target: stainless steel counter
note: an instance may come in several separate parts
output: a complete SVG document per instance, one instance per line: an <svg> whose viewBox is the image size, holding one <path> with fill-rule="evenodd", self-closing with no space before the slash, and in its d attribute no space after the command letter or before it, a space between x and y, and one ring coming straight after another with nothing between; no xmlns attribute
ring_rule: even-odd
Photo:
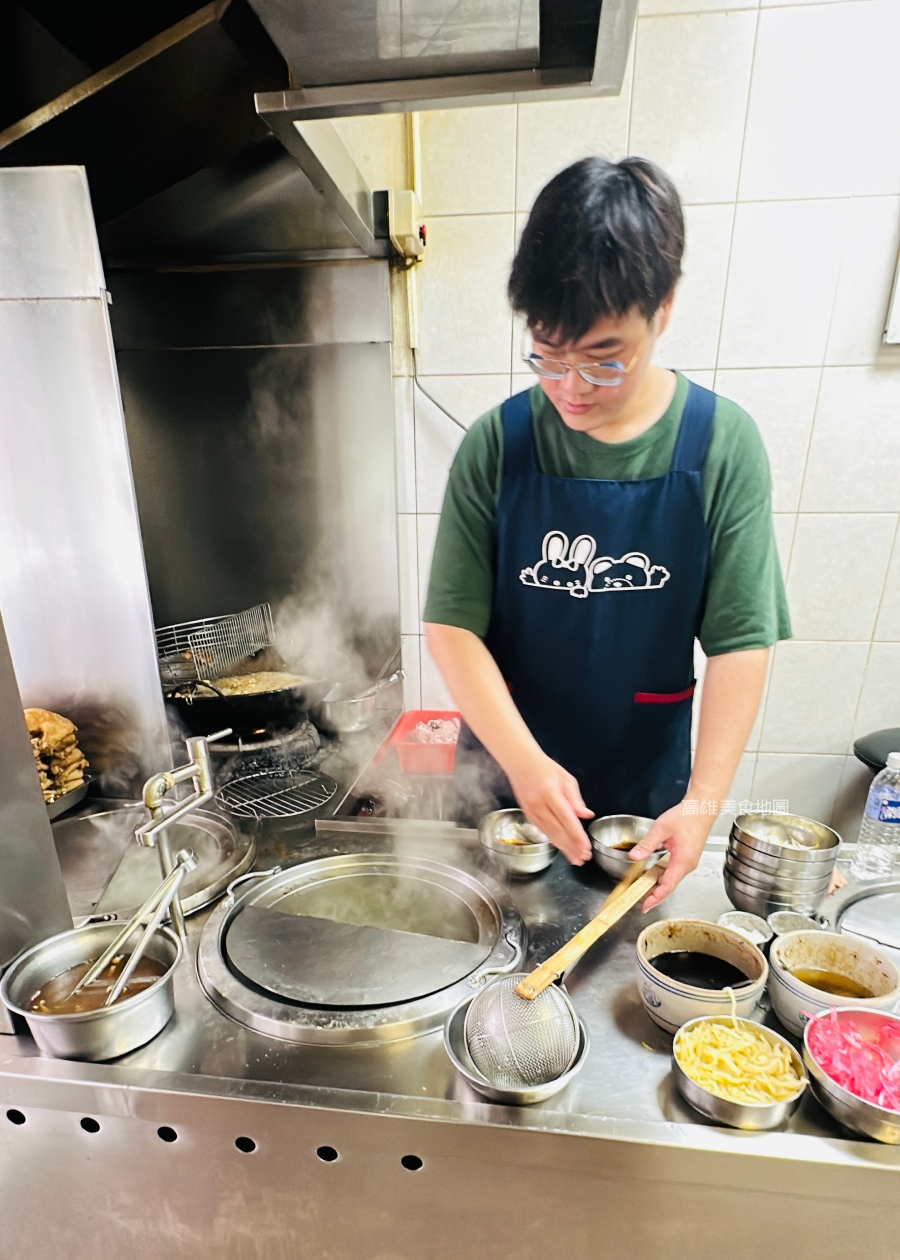
<svg viewBox="0 0 900 1260"><path fill-rule="evenodd" d="M570 1179L586 1191L591 1180L604 1183L605 1206L593 1215L583 1200L575 1214L581 1232L572 1255L597 1254L585 1249L598 1228L611 1229L616 1196L633 1211L652 1212L652 1201L688 1212L668 1250L645 1250L652 1235L658 1248L664 1235L644 1221L633 1239L624 1231L619 1257L718 1256L727 1220L733 1241L745 1236L740 1213L755 1203L754 1238L766 1238L767 1257L847 1256L865 1235L867 1256L894 1256L896 1249L873 1228L878 1218L894 1232L900 1223L900 1150L844 1136L809 1096L784 1131L756 1135L720 1129L696 1117L674 1092L670 1070L671 1040L643 1012L633 979L633 942L647 918L632 912L572 973L567 983L592 1036L591 1056L582 1073L565 1092L534 1108L518 1109L485 1104L454 1074L437 1034L372 1048L302 1046L275 1042L227 1020L202 996L192 967L184 966L177 982L175 1019L153 1043L113 1064L91 1065L41 1059L27 1036L0 1038L0 1086L5 1107L140 1119L153 1126L194 1125L201 1112L214 1127L226 1122L225 1100L242 1116L248 1103L262 1104L286 1135L310 1124L319 1132L388 1133L401 1130L371 1127L370 1120L401 1121L405 1141L420 1154L424 1143L443 1166L443 1181L467 1183L488 1147L492 1153L478 1185L506 1186L516 1166L528 1166L541 1184L539 1216L552 1220L555 1211L546 1194L562 1194ZM595 912L611 883L596 867L573 869L560 857L540 877L510 883L510 892L529 929L529 960L543 958ZM483 859L475 834L440 823L331 821L297 843L291 857L409 848L477 868ZM713 919L729 907L721 881L721 852L713 848L664 906L666 916L690 915ZM397 1250L340 1250L327 1232L306 1255L403 1257L426 1254L405 1241ZM524 1225L515 1236L522 1257L558 1254ZM4 1125L0 1116L0 1154L13 1150L29 1125ZM793 1219L818 1235L786 1245L784 1231ZM217 1251L222 1255L294 1255L290 1250ZM364 1181L344 1188L362 1202L373 1188ZM763 1256L754 1243L750 1250L728 1249L729 1256ZM431 1254L442 1255L450 1240L435 1239ZM194 948L203 922L190 924ZM312 1157L317 1176L329 1161ZM497 1238L491 1227L477 1246ZM827 1238L817 1231L827 1221Z"/></svg>

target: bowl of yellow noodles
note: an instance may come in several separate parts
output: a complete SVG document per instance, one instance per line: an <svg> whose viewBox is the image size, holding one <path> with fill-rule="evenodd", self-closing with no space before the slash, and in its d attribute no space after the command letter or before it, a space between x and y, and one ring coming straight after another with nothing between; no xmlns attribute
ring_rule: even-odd
<svg viewBox="0 0 900 1260"><path fill-rule="evenodd" d="M702 1016L684 1024L675 1035L673 1046L673 1076L679 1092L693 1108L709 1119L738 1129L761 1130L774 1128L783 1123L798 1106L807 1083L800 1054L784 1037L754 1021L734 1016Z"/></svg>

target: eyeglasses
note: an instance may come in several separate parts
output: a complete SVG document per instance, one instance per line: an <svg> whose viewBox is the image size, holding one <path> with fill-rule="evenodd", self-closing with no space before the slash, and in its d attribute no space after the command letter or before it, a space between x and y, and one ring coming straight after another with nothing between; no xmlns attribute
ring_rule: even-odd
<svg viewBox="0 0 900 1260"><path fill-rule="evenodd" d="M561 359L546 358L523 346L523 360L537 375L546 379L562 380L571 371L575 371L586 383L596 386L614 387L622 383L625 378L633 369L640 355L644 340L627 365L617 360L599 362L595 361L576 364L570 364Z"/></svg>

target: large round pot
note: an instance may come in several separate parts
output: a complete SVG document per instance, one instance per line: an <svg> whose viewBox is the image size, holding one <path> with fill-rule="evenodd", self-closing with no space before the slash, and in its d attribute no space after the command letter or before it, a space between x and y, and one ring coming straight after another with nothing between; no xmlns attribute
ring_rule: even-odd
<svg viewBox="0 0 900 1260"><path fill-rule="evenodd" d="M60 1058L91 1061L102 1061L119 1057L150 1041L167 1023L174 1011L174 971L182 955L182 944L168 927L160 927L148 944L145 955L164 964L167 970L154 984L108 1008L76 1014L37 1014L28 1009L33 995L47 981L74 966L99 956L121 929L121 922L108 924L91 924L57 934L24 952L9 967L0 985L0 998L11 1011L24 1018L42 1054ZM132 945L139 939L135 932Z"/></svg>
<svg viewBox="0 0 900 1260"><path fill-rule="evenodd" d="M311 680L297 686L242 695L225 695L216 689L215 683L199 682L180 694L168 696L168 701L177 711L186 727L195 735L206 735L230 727L236 736L247 738L258 732L274 732L294 729L310 710L319 704L331 686L329 680Z"/></svg>

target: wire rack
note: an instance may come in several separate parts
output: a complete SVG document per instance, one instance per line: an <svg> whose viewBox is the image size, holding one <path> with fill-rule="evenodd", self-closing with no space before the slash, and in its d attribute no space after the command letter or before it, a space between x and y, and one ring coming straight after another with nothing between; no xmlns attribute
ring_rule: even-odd
<svg viewBox="0 0 900 1260"><path fill-rule="evenodd" d="M270 604L264 603L239 613L181 623L157 629L156 638L160 672L163 683L168 684L214 679L224 676L237 663L274 644L274 631Z"/></svg>
<svg viewBox="0 0 900 1260"><path fill-rule="evenodd" d="M282 773L266 772L248 775L231 781L217 791L217 800L223 808L237 817L258 819L293 817L304 814L328 802L337 790L337 783L328 776L295 771Z"/></svg>

